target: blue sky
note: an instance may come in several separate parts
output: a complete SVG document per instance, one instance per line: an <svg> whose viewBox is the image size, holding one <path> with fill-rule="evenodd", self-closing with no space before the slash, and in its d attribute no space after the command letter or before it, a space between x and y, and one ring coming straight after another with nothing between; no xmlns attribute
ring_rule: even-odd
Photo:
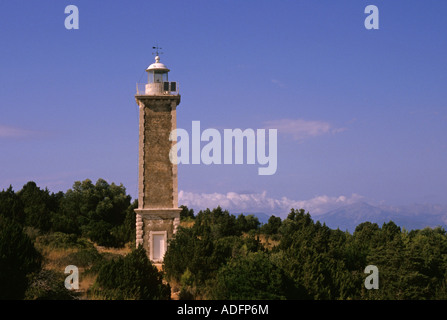
<svg viewBox="0 0 447 320"><path fill-rule="evenodd" d="M256 128L278 127L278 169L274 176L258 176L257 165L179 165L179 188L181 202L198 208L220 204L234 211L288 211L286 207L302 205L318 212L335 205L359 201L397 205L416 203L447 204L447 35L447 2L431 0L423 1L340 0L334 1L199 0L181 1L5 1L0 2L0 190L11 185L18 191L30 179L52 191L66 191L77 180L105 178L108 182L123 183L134 198L137 193L138 134L138 109L134 97L136 83L146 81L145 68L153 62L152 47L157 41L164 50L160 60L171 69L170 80L179 82L182 100L177 113L177 126L191 131L191 121L200 120L202 128ZM80 30L66 30L64 8L71 4L78 6L80 15ZM366 30L364 8L371 3L379 8L380 30Z"/></svg>

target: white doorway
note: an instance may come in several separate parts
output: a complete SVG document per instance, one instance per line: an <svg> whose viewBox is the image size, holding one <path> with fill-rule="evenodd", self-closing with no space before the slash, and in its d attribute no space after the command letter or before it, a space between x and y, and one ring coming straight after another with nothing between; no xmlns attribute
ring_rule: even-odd
<svg viewBox="0 0 447 320"><path fill-rule="evenodd" d="M162 261L167 248L166 245L166 238L167 236L166 231L161 231L159 232L151 232L150 236L151 238L152 245L151 252L150 257L151 255L151 260L155 262L160 262Z"/></svg>

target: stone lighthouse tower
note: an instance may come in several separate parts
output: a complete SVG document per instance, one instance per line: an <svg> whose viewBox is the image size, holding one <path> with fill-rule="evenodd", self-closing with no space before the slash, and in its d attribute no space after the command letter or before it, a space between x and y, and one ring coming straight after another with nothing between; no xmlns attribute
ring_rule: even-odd
<svg viewBox="0 0 447 320"><path fill-rule="evenodd" d="M138 209L136 209L136 246L142 245L146 250L151 261L155 263L161 263L167 248L168 241L173 237L180 222L180 210L178 204L178 188L177 165L170 160L170 151L177 141L170 141L170 132L176 128L176 109L180 102L180 96L177 83L168 81L168 74L170 70L161 62L157 52L154 63L147 68L148 78L147 84L137 84L136 101L139 107L139 163L138 186Z"/></svg>

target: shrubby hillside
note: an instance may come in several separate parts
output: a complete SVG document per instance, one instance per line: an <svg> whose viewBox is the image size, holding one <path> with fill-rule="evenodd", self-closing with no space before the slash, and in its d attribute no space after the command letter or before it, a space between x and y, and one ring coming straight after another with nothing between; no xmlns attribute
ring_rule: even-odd
<svg viewBox="0 0 447 320"><path fill-rule="evenodd" d="M122 186L100 179L94 184L89 180L74 183L73 187L65 192L51 193L30 181L17 193L11 187L0 192L0 299L169 299L174 297L182 299L447 299L446 286L447 258L447 235L443 228L428 228L420 230L404 230L392 221L380 225L366 221L358 224L352 233L331 228L313 219L304 209L291 209L286 219L271 216L266 223L261 224L256 216L240 214L234 215L219 207L200 211L196 214L189 208L183 206L181 227L169 245L162 271L151 264L142 248L135 248L135 209L137 205ZM64 267L71 264L78 266L81 272L82 292L69 291L64 286ZM379 289L367 290L364 285L366 275L363 270L369 265L376 265L379 271Z"/></svg>
<svg viewBox="0 0 447 320"><path fill-rule="evenodd" d="M369 222L360 223L352 234L338 229L334 230L317 221L313 221L310 215L303 210L292 209L285 220L272 216L264 226L254 223L245 224L244 220L252 221L253 217L240 215L236 217L219 208L199 212L192 227L180 229L176 237L171 243L165 258L164 270L168 279L179 286L182 296L192 298L241 299L446 299L447 243L446 231L441 228L405 231L391 221L380 226ZM379 267L379 290L366 290L364 284L367 274L363 271L368 264ZM243 225L251 226L242 230Z"/></svg>

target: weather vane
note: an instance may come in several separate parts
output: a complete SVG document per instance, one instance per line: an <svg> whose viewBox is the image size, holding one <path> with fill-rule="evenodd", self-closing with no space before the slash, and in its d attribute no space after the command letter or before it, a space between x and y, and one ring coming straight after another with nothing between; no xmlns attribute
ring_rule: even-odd
<svg viewBox="0 0 447 320"><path fill-rule="evenodd" d="M159 51L162 49L158 44L157 42L156 46L151 47L155 50L156 50L155 53L153 52L152 54L155 54L156 56L160 56L159 55L164 53Z"/></svg>

